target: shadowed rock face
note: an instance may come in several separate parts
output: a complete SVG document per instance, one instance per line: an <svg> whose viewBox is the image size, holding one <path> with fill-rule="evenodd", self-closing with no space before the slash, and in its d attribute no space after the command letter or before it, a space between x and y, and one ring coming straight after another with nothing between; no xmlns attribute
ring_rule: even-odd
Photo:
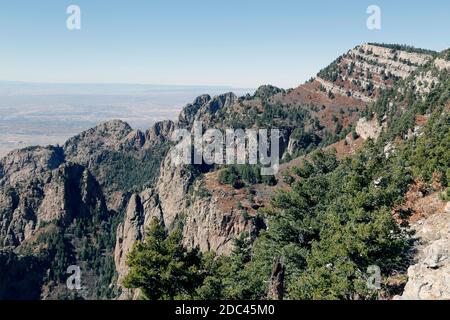
<svg viewBox="0 0 450 320"><path fill-rule="evenodd" d="M47 148L30 148L10 153L3 161L7 169L6 174L1 181L2 187L0 191L0 246L5 247L18 247L32 238L42 225L54 222L58 222L62 224L68 223L78 216L88 215L91 207L104 206L103 195L99 186L94 177L83 166L62 162L61 149L49 147Z"/></svg>
<svg viewBox="0 0 450 320"><path fill-rule="evenodd" d="M40 220L47 222L62 217L61 211L67 211L67 204L75 191L69 188L84 179L86 190L82 190L84 198L90 196L101 198L111 192L120 191L126 194L126 190L119 190L111 188L100 188L97 181L104 184L110 173L107 160L110 155L122 154L140 161L145 151L166 142L173 128L173 123L169 121L158 123L144 135L131 129L127 123L116 120L100 125L68 140L63 148L51 146L47 147L32 147L11 152L0 161L0 192L1 196L0 205L2 215L3 235L7 234L6 225L12 223L6 221L6 216L11 217L18 221L23 217L27 217L33 221L33 226L23 221L17 224L22 226L21 236L12 236L13 232L9 232L13 238L22 239L24 233L29 234ZM131 149L123 145L141 146Z"/></svg>
<svg viewBox="0 0 450 320"><path fill-rule="evenodd" d="M144 134L133 130L123 121L110 121L91 129L67 141L64 147L32 147L12 152L0 161L0 250L11 250L28 256L30 251L43 257L41 263L48 266L54 263L52 253L47 253L45 239L61 232L70 244L74 264L77 260L83 265L98 259L81 252L86 245L96 247L96 236L107 239L114 234L115 230L110 234L107 230L128 204L130 196L126 190L120 188L120 184L105 188L109 178L126 165L125 160L138 163L150 156L154 148L166 142L168 136L173 128L173 123L169 121L157 124ZM43 297L52 298L60 289L49 287L50 283L42 280L37 291L43 291ZM90 275L92 287L85 297L93 298L98 297L95 292L95 282L99 275ZM135 173L145 181L146 176L154 175L151 170L141 170L138 166ZM113 256L113 251L111 247L105 256ZM140 220L135 223L142 228L144 222ZM94 223L99 224L95 229L91 229ZM30 286L38 285L34 279ZM109 200L110 211L105 198ZM85 238L89 239L87 244L83 242ZM131 227L126 226L127 234Z"/></svg>
<svg viewBox="0 0 450 320"><path fill-rule="evenodd" d="M66 161L80 164L86 167L98 180L104 192L109 208L117 209L113 203L118 196L129 191L132 187L139 188L146 184L151 183L158 173L157 169L166 149L165 144L169 142L174 126L172 121L159 122L144 133L138 130L134 130L125 122L118 120L114 120L102 124L68 140L64 146Z"/></svg>
<svg viewBox="0 0 450 320"><path fill-rule="evenodd" d="M135 242L143 239L144 233L143 229L145 216L144 215L144 209L142 205L141 198L137 195L132 195L129 201L125 217L124 222L120 224L117 229L115 256L115 263L119 277L118 281L121 282L124 276L128 273L129 269L126 263L126 258L125 253L129 252Z"/></svg>
<svg viewBox="0 0 450 320"><path fill-rule="evenodd" d="M41 293L41 288L46 271L46 267L38 257L32 256L28 256L22 257L12 252L8 252L4 254L0 253L0 300L36 300L40 299Z"/></svg>
<svg viewBox="0 0 450 320"><path fill-rule="evenodd" d="M8 154L1 162L5 173L0 181L0 246L5 247L12 246L16 246L31 236L36 228L39 219L51 219L61 215L57 209L39 215L48 206L54 205L61 200L56 197L52 197L61 191L61 186L57 171L53 173L63 162L64 158L61 149L56 147L35 147L14 151ZM50 190L51 195L44 202L46 195L44 190ZM42 202L45 206L41 209Z"/></svg>
<svg viewBox="0 0 450 320"><path fill-rule="evenodd" d="M54 285L58 277L56 273L65 275L66 269L69 265L78 265L84 268L95 260L95 256L82 253L87 247L104 248L104 245L94 245L97 231L86 231L93 230L92 226L97 220L99 229L109 224L108 220L113 217L113 213L108 214L105 200L99 184L86 168L80 165L71 163L63 163L53 170L48 169L43 175L29 176L29 166L25 164L14 171L16 179L7 181L0 191L0 260L11 254L17 255L17 261L13 262L29 274L21 279L18 274L10 274L6 287L14 289L4 292L4 297L9 299L40 298L54 299L58 297L58 288L64 285ZM84 298L96 298L95 287L100 277L96 274L85 280L85 284L89 291ZM23 265L28 261L32 262L36 265ZM30 153L28 157L36 156ZM22 293L16 288L22 288ZM15 284L19 277L19 283Z"/></svg>

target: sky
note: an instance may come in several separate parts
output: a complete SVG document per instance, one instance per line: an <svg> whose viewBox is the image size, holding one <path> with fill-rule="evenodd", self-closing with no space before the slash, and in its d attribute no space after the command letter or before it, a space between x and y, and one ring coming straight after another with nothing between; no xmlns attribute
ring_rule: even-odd
<svg viewBox="0 0 450 320"><path fill-rule="evenodd" d="M347 0L343 1L329 0L316 1L284 0L100 0L13 0L0 0L0 80L15 81L61 83L116 83L182 85L223 85L237 87L254 88L266 83L285 88L295 87L311 77L341 54L361 43L372 42L401 43L440 51L450 46L450 0L409 1L403 0ZM67 7L73 4L81 8L81 30L70 30L66 28ZM365 24L369 15L366 11L369 5L378 5L381 10L381 30L369 30Z"/></svg>

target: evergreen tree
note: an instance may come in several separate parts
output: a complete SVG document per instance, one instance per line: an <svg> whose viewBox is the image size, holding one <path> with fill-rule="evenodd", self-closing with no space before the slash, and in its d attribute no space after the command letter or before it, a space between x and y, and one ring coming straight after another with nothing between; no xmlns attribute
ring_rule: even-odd
<svg viewBox="0 0 450 320"><path fill-rule="evenodd" d="M201 265L202 265L201 256L197 249L192 250L188 250L183 247L181 243L182 235L180 230L176 230L169 234L168 233L158 219L154 219L151 224L148 230L145 241L136 243L128 258L127 262L130 270L124 281L125 288L140 288L144 298L153 300L158 299L170 299L193 298L196 288L201 284L202 280Z"/></svg>

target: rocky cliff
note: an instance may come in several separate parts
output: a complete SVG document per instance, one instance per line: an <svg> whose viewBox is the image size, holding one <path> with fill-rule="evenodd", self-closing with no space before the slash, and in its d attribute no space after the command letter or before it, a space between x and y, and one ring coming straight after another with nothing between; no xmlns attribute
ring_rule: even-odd
<svg viewBox="0 0 450 320"><path fill-rule="evenodd" d="M407 272L408 279L402 295L394 298L401 300L446 300L450 299L450 201L446 205L437 199L436 194L428 197L426 205L431 207L431 203L437 204L430 209L429 215L416 221L411 227L415 230L416 244L416 251L414 255L414 264L410 266Z"/></svg>

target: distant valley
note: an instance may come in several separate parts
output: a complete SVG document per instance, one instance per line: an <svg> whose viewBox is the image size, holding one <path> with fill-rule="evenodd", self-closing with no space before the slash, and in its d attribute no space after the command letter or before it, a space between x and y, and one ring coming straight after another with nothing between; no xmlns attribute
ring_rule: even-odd
<svg viewBox="0 0 450 320"><path fill-rule="evenodd" d="M233 91L239 94L251 93L255 90L224 87L157 85L99 84L38 84L0 81L0 156L6 155L9 151L33 145L62 144L70 137L101 122L112 119L119 119L125 121L135 128L140 129L146 129L156 122L165 119L174 119L177 115L186 101L191 101L197 96L204 93L215 95L228 91Z"/></svg>

